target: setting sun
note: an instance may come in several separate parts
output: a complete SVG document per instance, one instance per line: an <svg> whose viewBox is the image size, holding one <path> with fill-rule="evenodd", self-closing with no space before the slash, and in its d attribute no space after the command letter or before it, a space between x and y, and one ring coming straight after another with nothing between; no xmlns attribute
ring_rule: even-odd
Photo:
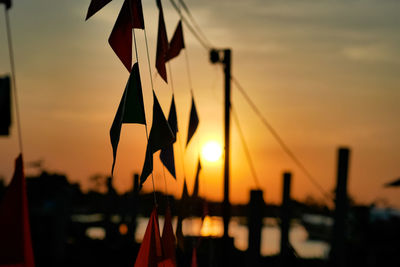
<svg viewBox="0 0 400 267"><path fill-rule="evenodd" d="M222 154L222 148L220 144L218 142L214 141L209 141L203 146L202 151L202 155L205 160L212 162L219 160Z"/></svg>

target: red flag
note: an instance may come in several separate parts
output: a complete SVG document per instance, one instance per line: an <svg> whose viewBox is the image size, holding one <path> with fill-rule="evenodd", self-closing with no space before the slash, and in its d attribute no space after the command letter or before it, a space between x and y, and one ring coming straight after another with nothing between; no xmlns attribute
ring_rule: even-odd
<svg viewBox="0 0 400 267"><path fill-rule="evenodd" d="M110 2L113 0L92 0L89 6L86 18L85 20L87 20L92 16L98 11L101 9ZM3 0L0 0L1 1Z"/></svg>
<svg viewBox="0 0 400 267"><path fill-rule="evenodd" d="M130 0L131 14L132 24L132 28L143 29L144 29L144 20L142 6L141 0Z"/></svg>
<svg viewBox="0 0 400 267"><path fill-rule="evenodd" d="M181 21L179 21L173 36L169 45L169 48L167 52L166 58L166 62L170 60L179 55L180 51L185 48Z"/></svg>
<svg viewBox="0 0 400 267"><path fill-rule="evenodd" d="M171 259L166 259L158 263L158 267L176 267L176 264L174 263L173 262Z"/></svg>
<svg viewBox="0 0 400 267"><path fill-rule="evenodd" d="M152 212L146 229L145 234L136 259L134 267L157 267L158 263L162 261L162 252L160 235L159 228L157 211L155 207L154 207Z"/></svg>
<svg viewBox="0 0 400 267"><path fill-rule="evenodd" d="M199 266L197 264L197 250L195 246L193 249L192 256L192 258L191 267L195 267Z"/></svg>
<svg viewBox="0 0 400 267"><path fill-rule="evenodd" d="M34 267L34 261L31 238L28 211L28 204L26 190L25 179L23 170L22 155L19 155L15 162L15 171L11 182L0 204L0 266L13 266Z"/></svg>
<svg viewBox="0 0 400 267"><path fill-rule="evenodd" d="M176 257L175 252L176 254L175 245L175 237L173 232L171 214L169 204L166 211L162 237L161 239L163 248L163 258L166 259L170 259L174 265L175 267L176 265Z"/></svg>
<svg viewBox="0 0 400 267"><path fill-rule="evenodd" d="M144 25L142 9L141 0L125 0L114 26L109 38L109 43L112 48L129 72L131 71L132 63L132 29L137 28L144 29Z"/></svg>
<svg viewBox="0 0 400 267"><path fill-rule="evenodd" d="M168 50L168 41L166 29L165 24L161 2L161 0L157 0L157 4L159 9L159 13L158 34L157 41L156 62L156 68L161 77L163 78L166 83L167 81L167 74L165 65L166 61L166 57Z"/></svg>

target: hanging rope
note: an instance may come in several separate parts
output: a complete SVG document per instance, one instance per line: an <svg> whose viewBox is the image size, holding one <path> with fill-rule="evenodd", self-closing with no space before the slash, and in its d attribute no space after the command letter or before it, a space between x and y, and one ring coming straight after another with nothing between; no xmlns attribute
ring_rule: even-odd
<svg viewBox="0 0 400 267"><path fill-rule="evenodd" d="M252 159L250 155L249 150L247 145L239 122L238 117L232 105L231 106L231 111L233 115L234 120L236 124L237 128L241 141L243 148L245 152L246 158L250 168L254 181L256 185L257 189L259 189L261 188L258 177L256 173L254 165Z"/></svg>
<svg viewBox="0 0 400 267"><path fill-rule="evenodd" d="M311 174L307 169L302 163L289 148L285 143L281 137L277 132L262 114L253 101L252 101L243 88L233 76L231 79L234 83L245 99L256 114L260 119L264 125L270 132L285 152L306 176L311 182L321 193L327 200L332 201L333 197L326 191L323 188Z"/></svg>
<svg viewBox="0 0 400 267"><path fill-rule="evenodd" d="M153 171L154 168L153 155L154 154L150 153L151 161L153 166L151 174L151 177L153 189L154 202L157 207L157 205L156 190ZM146 33L146 28L144 23L144 30L146 46L147 50L147 54L149 69L150 77L152 92L154 92L153 82L152 80L150 62L149 57L147 40ZM136 30L132 29L134 40L135 53L137 62L139 62L139 60L137 48L137 44L135 31ZM145 129L147 142L149 142L149 135L147 125L147 121L146 119ZM145 157L148 157L147 148ZM131 5L131 3L129 0L129 4ZM129 9L132 10L132 8Z"/></svg>
<svg viewBox="0 0 400 267"><path fill-rule="evenodd" d="M194 27L198 32L199 34L208 45L210 47L212 47L212 45L211 43L201 29L201 28L196 21L192 15L192 14L187 6L183 0L178 0L180 4L183 8L187 14Z"/></svg>
<svg viewBox="0 0 400 267"><path fill-rule="evenodd" d="M18 97L17 91L16 80L16 73L15 69L14 52L12 42L11 28L9 16L9 12L7 8L5 8L5 18L6 22L7 38L8 43L9 55L11 71L11 79L14 95L15 108L17 125L18 139L20 153L23 154L23 150L22 133L21 124L20 113Z"/></svg>

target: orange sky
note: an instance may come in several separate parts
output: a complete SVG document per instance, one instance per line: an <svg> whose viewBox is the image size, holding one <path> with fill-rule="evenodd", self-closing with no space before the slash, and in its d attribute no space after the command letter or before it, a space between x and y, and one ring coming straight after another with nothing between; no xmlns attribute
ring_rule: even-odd
<svg viewBox="0 0 400 267"><path fill-rule="evenodd" d="M318 1L314 0L262 1L201 1L187 0L187 4L213 45L217 47L231 47L233 52L233 74L241 83L262 112L325 190L330 191L334 188L336 173L336 149L341 145L352 147L349 183L349 191L356 201L365 203L384 199L390 204L400 208L400 195L398 189L383 189L383 184L400 176L400 125L398 117L400 113L399 69L400 65L399 11L400 3L396 1ZM20 99L25 161L43 159L45 169L66 173L71 181L78 181L87 188L89 176L97 173L108 174L111 168L112 156L108 133L129 74L108 45L107 41L122 2L115 0L88 21L84 21L89 1L76 1L25 0L16 2L10 12L16 56L17 82ZM234 87L231 101L238 114L267 201L280 203L283 171L289 170L293 172L292 196L303 200L308 194L321 199L320 193L290 160ZM223 98L223 75L221 67L209 63L208 54L186 30L186 42L193 81L194 93L200 119L199 129L185 154L185 170L191 192L198 148L209 139L215 139L222 142ZM114 182L119 191L127 190L131 185L133 172L141 172L145 151L145 131L142 125L125 125L122 130ZM235 126L232 120L232 176L231 195L234 202L248 201L248 190L255 187ZM185 143L189 112L190 96L184 58L182 54L171 63L175 88L180 140ZM222 163L203 163L204 168L201 174L200 194L209 198L222 199ZM15 123L10 138L0 138L0 175L10 180L14 158L18 155ZM151 91L143 32L137 31L138 47L146 109L147 121L151 124ZM155 62L156 29L158 16L155 1L143 1L151 64ZM0 11L0 75L10 71L5 31L4 12ZM166 115L169 108L171 88L155 77L155 90ZM169 191L180 194L183 175L180 150L175 144L178 179L176 183L169 175L167 179ZM169 39L179 18L167 1L163 1ZM163 174L160 163L156 160L154 177L157 188L164 190ZM149 189L151 185L149 179L144 188ZM35 171L27 168L27 174Z"/></svg>

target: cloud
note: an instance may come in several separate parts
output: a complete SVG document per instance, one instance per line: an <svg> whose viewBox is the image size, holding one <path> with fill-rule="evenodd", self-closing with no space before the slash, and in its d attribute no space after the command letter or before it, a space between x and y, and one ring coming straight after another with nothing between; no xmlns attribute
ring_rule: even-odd
<svg viewBox="0 0 400 267"><path fill-rule="evenodd" d="M352 60L358 61L373 62L399 62L399 56L393 56L399 53L396 50L388 45L384 44L366 44L364 45L351 45L343 48L342 52L344 56Z"/></svg>

